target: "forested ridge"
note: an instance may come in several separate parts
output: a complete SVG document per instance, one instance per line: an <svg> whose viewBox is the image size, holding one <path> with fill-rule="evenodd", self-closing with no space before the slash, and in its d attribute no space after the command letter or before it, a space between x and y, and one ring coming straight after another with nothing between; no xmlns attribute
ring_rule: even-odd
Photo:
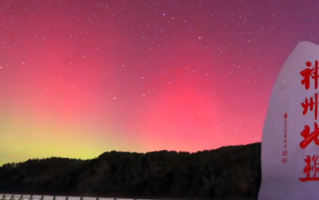
<svg viewBox="0 0 319 200"><path fill-rule="evenodd" d="M46 159L32 159L25 162L6 164L0 167L0 193L32 194L87 196L114 197L147 198L191 198L210 199L215 198L230 199L234 198L257 199L261 178L261 164L260 160L261 150L261 143L256 143L247 145L223 147L215 150L209 150L193 153L169 151L162 151L143 153L118 152L114 151L104 153L95 159L85 160L51 157Z"/></svg>

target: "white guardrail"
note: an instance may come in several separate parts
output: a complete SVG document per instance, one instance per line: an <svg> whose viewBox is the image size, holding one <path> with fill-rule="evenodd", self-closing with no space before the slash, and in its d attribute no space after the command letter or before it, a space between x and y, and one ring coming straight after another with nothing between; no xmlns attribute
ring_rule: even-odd
<svg viewBox="0 0 319 200"><path fill-rule="evenodd" d="M112 198L94 197L90 197L72 196L58 196L40 195L34 195L8 194L0 194L0 200L137 200L139 199L129 198ZM145 200L144 198L143 200Z"/></svg>

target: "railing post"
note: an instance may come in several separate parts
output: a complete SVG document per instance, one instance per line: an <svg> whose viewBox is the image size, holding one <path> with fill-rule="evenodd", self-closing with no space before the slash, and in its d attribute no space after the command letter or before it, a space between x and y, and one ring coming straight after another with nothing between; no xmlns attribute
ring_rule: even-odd
<svg viewBox="0 0 319 200"><path fill-rule="evenodd" d="M42 194L40 200L44 200L44 196Z"/></svg>
<svg viewBox="0 0 319 200"><path fill-rule="evenodd" d="M69 199L67 195L66 198L66 200L68 200Z"/></svg>
<svg viewBox="0 0 319 200"><path fill-rule="evenodd" d="M10 200L14 200L14 195L13 193L10 199Z"/></svg>
<svg viewBox="0 0 319 200"><path fill-rule="evenodd" d="M33 200L33 195L31 195L30 198L30 200Z"/></svg>
<svg viewBox="0 0 319 200"><path fill-rule="evenodd" d="M19 200L23 200L23 194L21 194Z"/></svg>
<svg viewBox="0 0 319 200"><path fill-rule="evenodd" d="M2 199L3 200L5 200L5 194L3 194Z"/></svg>
<svg viewBox="0 0 319 200"><path fill-rule="evenodd" d="M81 195L80 200L83 200L83 197Z"/></svg>
<svg viewBox="0 0 319 200"><path fill-rule="evenodd" d="M56 200L56 196L54 194L53 200Z"/></svg>

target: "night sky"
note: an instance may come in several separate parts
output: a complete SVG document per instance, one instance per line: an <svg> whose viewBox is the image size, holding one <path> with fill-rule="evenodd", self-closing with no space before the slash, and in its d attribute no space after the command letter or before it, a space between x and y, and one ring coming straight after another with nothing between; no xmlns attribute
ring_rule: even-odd
<svg viewBox="0 0 319 200"><path fill-rule="evenodd" d="M319 44L318 0L129 0L0 0L0 164L11 162L20 162L30 158L59 157L92 158L110 150L143 152L160 150L195 151L217 148L223 146L245 144L260 141L270 94L277 75L285 60L299 42L305 40Z"/></svg>

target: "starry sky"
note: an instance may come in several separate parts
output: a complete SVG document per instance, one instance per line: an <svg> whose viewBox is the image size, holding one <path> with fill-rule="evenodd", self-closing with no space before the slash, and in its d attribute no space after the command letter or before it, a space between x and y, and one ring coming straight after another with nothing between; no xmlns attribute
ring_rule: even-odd
<svg viewBox="0 0 319 200"><path fill-rule="evenodd" d="M194 151L218 148L222 146L245 144L261 141L262 128L266 115L270 94L277 75L285 60L299 42L305 40L319 44L318 27L319 12L317 0L176 0L0 0L0 164L54 156L80 158L94 158L104 152L112 150L142 152L161 150Z"/></svg>

